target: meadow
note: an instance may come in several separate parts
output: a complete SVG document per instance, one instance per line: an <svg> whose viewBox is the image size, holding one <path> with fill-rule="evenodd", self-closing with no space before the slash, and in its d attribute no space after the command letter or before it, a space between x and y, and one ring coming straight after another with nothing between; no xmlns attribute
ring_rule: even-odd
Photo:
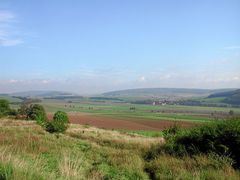
<svg viewBox="0 0 240 180"><path fill-rule="evenodd" d="M24 179L28 180L39 179L107 179L131 180L144 179L214 179L218 180L229 179L239 179L240 175L238 171L234 170L227 158L222 158L211 155L202 155L179 157L167 154L163 154L151 160L146 159L147 152L151 152L153 146L161 147L165 140L161 137L150 137L111 130L105 130L87 126L77 125L71 124L69 128L65 134L56 135L48 133L33 121L5 119L0 119L0 178L12 180Z"/></svg>

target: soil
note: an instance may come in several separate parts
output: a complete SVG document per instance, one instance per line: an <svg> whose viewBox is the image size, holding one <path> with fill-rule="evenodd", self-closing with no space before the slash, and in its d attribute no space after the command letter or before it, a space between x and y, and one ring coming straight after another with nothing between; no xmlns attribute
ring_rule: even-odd
<svg viewBox="0 0 240 180"><path fill-rule="evenodd" d="M77 112L79 113L68 113L69 119L71 123L76 124L88 125L106 129L113 129L134 130L162 130L170 127L176 124L181 127L185 128L189 128L197 125L197 123L188 122L184 121L180 121L176 122L177 121L164 120L160 120L156 121L152 120L139 120L130 119L132 120L119 118L109 117L98 116L94 115L85 113L81 113ZM48 114L49 119L52 119L53 115L54 114Z"/></svg>

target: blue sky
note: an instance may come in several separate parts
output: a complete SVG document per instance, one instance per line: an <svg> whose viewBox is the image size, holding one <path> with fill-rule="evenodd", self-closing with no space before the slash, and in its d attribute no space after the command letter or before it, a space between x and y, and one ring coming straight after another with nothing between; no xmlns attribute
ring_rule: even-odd
<svg viewBox="0 0 240 180"><path fill-rule="evenodd" d="M117 1L111 0L94 1L64 0L38 0L0 0L0 61L1 65L0 86L0 93L30 90L57 90L70 91L82 94L97 93L112 90L132 88L153 87L216 88L240 88L240 0L203 0L199 1L185 0L158 0L154 1L128 0Z"/></svg>

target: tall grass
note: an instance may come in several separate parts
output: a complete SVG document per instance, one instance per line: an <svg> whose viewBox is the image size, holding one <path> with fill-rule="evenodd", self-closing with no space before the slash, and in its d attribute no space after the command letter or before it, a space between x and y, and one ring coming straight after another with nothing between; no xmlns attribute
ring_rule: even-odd
<svg viewBox="0 0 240 180"><path fill-rule="evenodd" d="M111 131L100 130L103 131L97 135L97 133L90 135L84 139L77 135L86 130L80 126L74 127L74 133L69 129L73 136L65 135L60 135L57 139L57 137L42 130L38 125L32 124L28 124L24 121L0 120L0 161L2 164L0 170L0 175L7 179L131 179L131 177L137 177L137 179L147 179L148 175L144 170L144 162L139 151L133 151L132 148L137 148L130 143L134 140L127 142L127 137L131 138L133 137L127 136L122 140L122 144L126 143L125 148L121 149L122 145L118 146L118 141L112 141L114 145L111 145L111 139L106 140L105 138L110 136ZM100 135L104 136L102 142L97 144L95 139ZM22 126L16 126L16 124L21 122L22 122ZM141 147L141 143L138 141L138 147Z"/></svg>
<svg viewBox="0 0 240 180"><path fill-rule="evenodd" d="M166 143L163 145L155 145L145 154L145 158L148 162L145 170L151 175L153 179L191 179L194 177L198 179L240 179L239 170L235 171L233 168L240 169L240 119L235 117L234 119L217 122L198 127L192 129L184 130L177 127L174 127L163 132L166 138ZM168 158L167 162L165 162L164 158Z"/></svg>
<svg viewBox="0 0 240 180"><path fill-rule="evenodd" d="M236 180L240 178L240 174L233 169L229 164L228 159L222 158L212 155L202 155L191 157L187 156L180 158L169 155L168 154L159 156L155 159L146 163L146 170L150 175L151 179L180 179L189 180L196 179L203 180L207 179L216 180L225 180L227 179Z"/></svg>
<svg viewBox="0 0 240 180"><path fill-rule="evenodd" d="M123 134L119 132L88 127L86 128L79 125L70 125L66 134L62 134L57 137L44 131L41 127L32 122L8 120L0 120L0 179L18 180L21 179L33 180L38 179L47 180L58 179L62 180L69 179L124 179L129 180L146 179L192 179L196 177L199 179L236 179L240 177L238 171L232 168L230 159L202 154L183 157L174 156L164 153L158 154L152 159L144 159L144 154L152 149L151 145L158 147L163 143L161 138L144 137L140 135L133 135Z"/></svg>

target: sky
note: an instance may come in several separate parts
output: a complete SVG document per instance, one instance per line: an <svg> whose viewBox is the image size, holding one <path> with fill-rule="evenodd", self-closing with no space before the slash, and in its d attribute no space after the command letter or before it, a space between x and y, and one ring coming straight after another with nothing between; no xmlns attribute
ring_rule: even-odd
<svg viewBox="0 0 240 180"><path fill-rule="evenodd" d="M223 88L240 88L240 0L180 0L118 0L90 0L86 1L82 0L26 0L22 1L16 0L0 0L0 93L6 93L35 90L51 90L66 91L81 94L92 94L121 89L161 87L188 88L206 88L210 89Z"/></svg>

